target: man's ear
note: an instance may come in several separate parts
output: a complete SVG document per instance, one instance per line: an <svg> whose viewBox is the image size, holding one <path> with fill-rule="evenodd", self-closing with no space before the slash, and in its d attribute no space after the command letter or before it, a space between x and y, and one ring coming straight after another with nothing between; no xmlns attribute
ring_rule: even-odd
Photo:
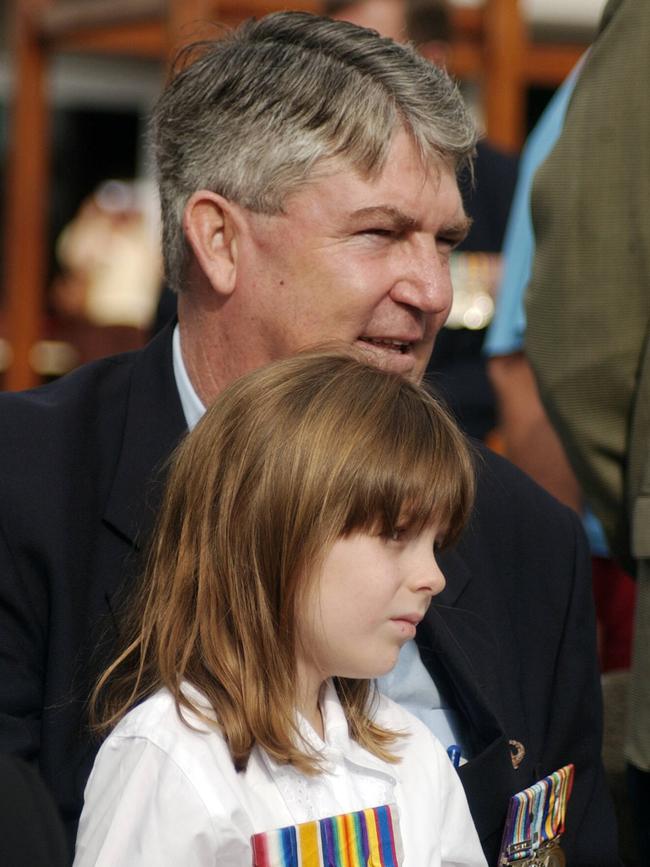
<svg viewBox="0 0 650 867"><path fill-rule="evenodd" d="M225 295L231 294L236 285L237 253L237 240L239 224L237 207L218 194L207 190L199 190L192 194L185 207L183 217L183 231L199 266L215 291Z"/></svg>

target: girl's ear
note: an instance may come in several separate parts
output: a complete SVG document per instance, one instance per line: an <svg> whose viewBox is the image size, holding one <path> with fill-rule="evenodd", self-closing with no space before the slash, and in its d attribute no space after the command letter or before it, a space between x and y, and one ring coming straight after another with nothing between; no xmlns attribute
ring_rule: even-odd
<svg viewBox="0 0 650 867"><path fill-rule="evenodd" d="M237 244L239 224L237 207L219 194L206 190L199 190L192 195L186 204L183 216L183 232L193 252L197 263L214 290L221 295L230 295L236 286L237 253Z"/></svg>

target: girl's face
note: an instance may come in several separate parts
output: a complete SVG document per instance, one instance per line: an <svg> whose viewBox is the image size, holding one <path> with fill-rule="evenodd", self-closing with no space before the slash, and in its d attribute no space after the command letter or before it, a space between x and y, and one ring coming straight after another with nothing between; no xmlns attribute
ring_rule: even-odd
<svg viewBox="0 0 650 867"><path fill-rule="evenodd" d="M437 564L434 551L438 528L429 526L420 532L398 531L393 538L361 531L338 539L328 551L301 602L297 614L298 650L298 675L304 689L318 687L327 677L374 678L387 673L396 663L401 646L415 635L417 623L423 618L432 597L444 588L445 580Z"/></svg>

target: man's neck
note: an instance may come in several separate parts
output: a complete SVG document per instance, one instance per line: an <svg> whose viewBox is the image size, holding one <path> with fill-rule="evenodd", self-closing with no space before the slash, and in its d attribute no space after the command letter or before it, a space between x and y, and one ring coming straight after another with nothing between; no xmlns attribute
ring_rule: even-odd
<svg viewBox="0 0 650 867"><path fill-rule="evenodd" d="M178 306L178 314L183 362L192 387L205 407L209 407L221 391L241 376L261 365L252 355L249 341L242 337L241 328L231 321L232 317L226 320L223 309L215 308L180 294Z"/></svg>

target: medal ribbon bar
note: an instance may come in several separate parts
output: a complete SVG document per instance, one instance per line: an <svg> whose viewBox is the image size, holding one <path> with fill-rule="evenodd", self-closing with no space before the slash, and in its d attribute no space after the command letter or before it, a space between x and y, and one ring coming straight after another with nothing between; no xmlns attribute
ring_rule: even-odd
<svg viewBox="0 0 650 867"><path fill-rule="evenodd" d="M396 805L385 805L380 807L340 815L252 835L251 841L253 856L253 867L368 867L400 867L403 858Z"/></svg>
<svg viewBox="0 0 650 867"><path fill-rule="evenodd" d="M510 802L503 837L499 865L516 865L520 867L560 867L565 862L559 846L559 842L565 827L566 808L573 782L574 766L569 764L513 796Z"/></svg>

